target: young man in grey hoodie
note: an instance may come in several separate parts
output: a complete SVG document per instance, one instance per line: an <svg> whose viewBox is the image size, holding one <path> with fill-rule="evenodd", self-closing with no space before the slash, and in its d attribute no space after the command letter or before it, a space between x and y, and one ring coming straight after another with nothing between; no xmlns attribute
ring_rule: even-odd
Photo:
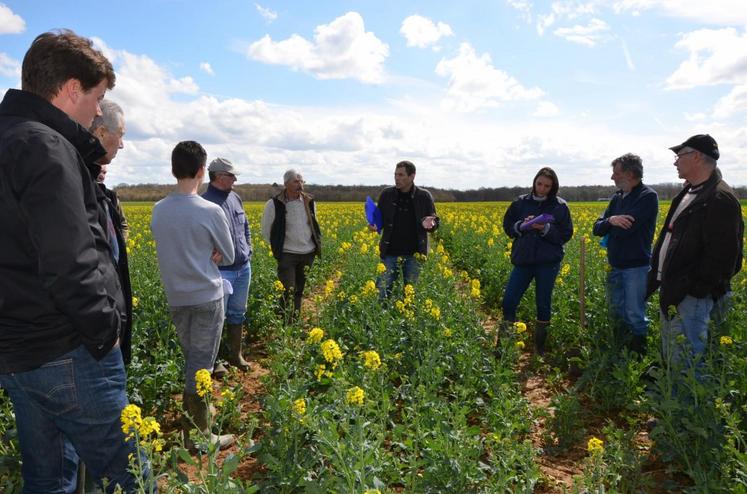
<svg viewBox="0 0 747 494"><path fill-rule="evenodd" d="M197 395L195 373L201 369L212 370L217 354L224 320L223 285L217 264L233 262L234 251L227 219L220 207L200 197L197 192L205 177L206 152L198 142L186 141L178 143L172 153L172 173L177 180L177 189L154 206L151 227L155 241L161 276L173 320L185 359L185 385L183 398L184 408L201 431L222 447L233 444L233 435L213 436L208 429L209 413L206 402ZM184 420L185 441L189 444L188 437L190 426L189 420Z"/></svg>

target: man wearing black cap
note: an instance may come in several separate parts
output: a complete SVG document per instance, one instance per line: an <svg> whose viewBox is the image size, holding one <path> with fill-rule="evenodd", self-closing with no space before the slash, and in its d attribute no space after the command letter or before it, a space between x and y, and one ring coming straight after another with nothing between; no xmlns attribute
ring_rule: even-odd
<svg viewBox="0 0 747 494"><path fill-rule="evenodd" d="M247 300L251 277L251 268L252 246L250 229L242 201L238 194L232 190L237 178L238 172L232 163L224 158L216 158L210 163L208 170L210 183L202 198L221 206L228 220L234 248L234 264L219 267L222 279L231 284L231 290L224 293L224 310L227 324L228 362L243 371L248 370L248 364L242 356L242 327L246 318ZM221 377L227 370L219 363L215 366L214 375Z"/></svg>
<svg viewBox="0 0 747 494"><path fill-rule="evenodd" d="M729 185L724 181L716 165L720 155L716 142L709 134L691 136L684 143L670 148L676 155L674 163L680 177L686 181L683 189L673 200L655 247L648 279L648 295L660 287L661 330L663 347L666 357L680 359L683 349L677 345L677 336L683 334L688 343L691 356L696 359L701 357L707 346L709 325L714 307L720 307L730 289L730 279L741 269L744 226L739 202Z"/></svg>

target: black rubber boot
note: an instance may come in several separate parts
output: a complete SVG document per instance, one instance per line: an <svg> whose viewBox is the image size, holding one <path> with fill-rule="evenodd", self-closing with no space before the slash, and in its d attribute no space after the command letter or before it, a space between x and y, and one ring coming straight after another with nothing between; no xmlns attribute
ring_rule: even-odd
<svg viewBox="0 0 747 494"><path fill-rule="evenodd" d="M245 371L249 369L249 365L243 357L242 352L243 341L242 337L243 329L241 324L227 324L227 330L228 336L227 340L228 346L228 363L233 366L238 367L241 371Z"/></svg>
<svg viewBox="0 0 747 494"><path fill-rule="evenodd" d="M536 355L543 356L545 353L546 342L550 323L549 321L536 321L534 335L534 350Z"/></svg>

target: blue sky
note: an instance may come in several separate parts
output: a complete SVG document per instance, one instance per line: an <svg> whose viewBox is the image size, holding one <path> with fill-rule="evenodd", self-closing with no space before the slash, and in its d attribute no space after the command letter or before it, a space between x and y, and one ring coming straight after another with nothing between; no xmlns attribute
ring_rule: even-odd
<svg viewBox="0 0 747 494"><path fill-rule="evenodd" d="M299 168L311 184L391 184L394 163L407 158L418 166L417 184L460 189L529 184L538 167L555 167L562 185L609 184L610 160L629 151L643 157L645 182L677 182L670 147L697 133L711 133L720 144L724 177L734 185L747 185L747 10L743 0L605 0L536 2L529 0L438 2L350 1L346 2L218 1L211 3L171 0L91 2L0 1L0 93L20 85L20 63L32 39L43 31L65 27L92 38L113 63L119 80L108 96L124 108L127 131L125 146L110 167L108 183L169 183L169 153L178 140L195 139L204 144L210 157L227 157L241 169L240 182L278 182L287 168Z"/></svg>

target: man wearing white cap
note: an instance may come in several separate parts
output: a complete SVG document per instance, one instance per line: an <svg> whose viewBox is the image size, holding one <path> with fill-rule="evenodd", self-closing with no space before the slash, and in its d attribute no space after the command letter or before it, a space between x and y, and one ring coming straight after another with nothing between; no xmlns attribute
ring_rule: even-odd
<svg viewBox="0 0 747 494"><path fill-rule="evenodd" d="M213 160L208 167L209 179L208 189L201 197L220 206L223 210L229 223L234 249L234 264L220 267L221 278L230 284L231 290L224 290L224 307L227 326L228 362L243 371L248 370L248 364L242 354L243 324L246 319L247 300L251 277L251 268L252 246L250 229L242 201L238 194L232 190L237 179L238 171L229 160L220 157ZM218 377L225 373L225 368L218 363L213 373Z"/></svg>

